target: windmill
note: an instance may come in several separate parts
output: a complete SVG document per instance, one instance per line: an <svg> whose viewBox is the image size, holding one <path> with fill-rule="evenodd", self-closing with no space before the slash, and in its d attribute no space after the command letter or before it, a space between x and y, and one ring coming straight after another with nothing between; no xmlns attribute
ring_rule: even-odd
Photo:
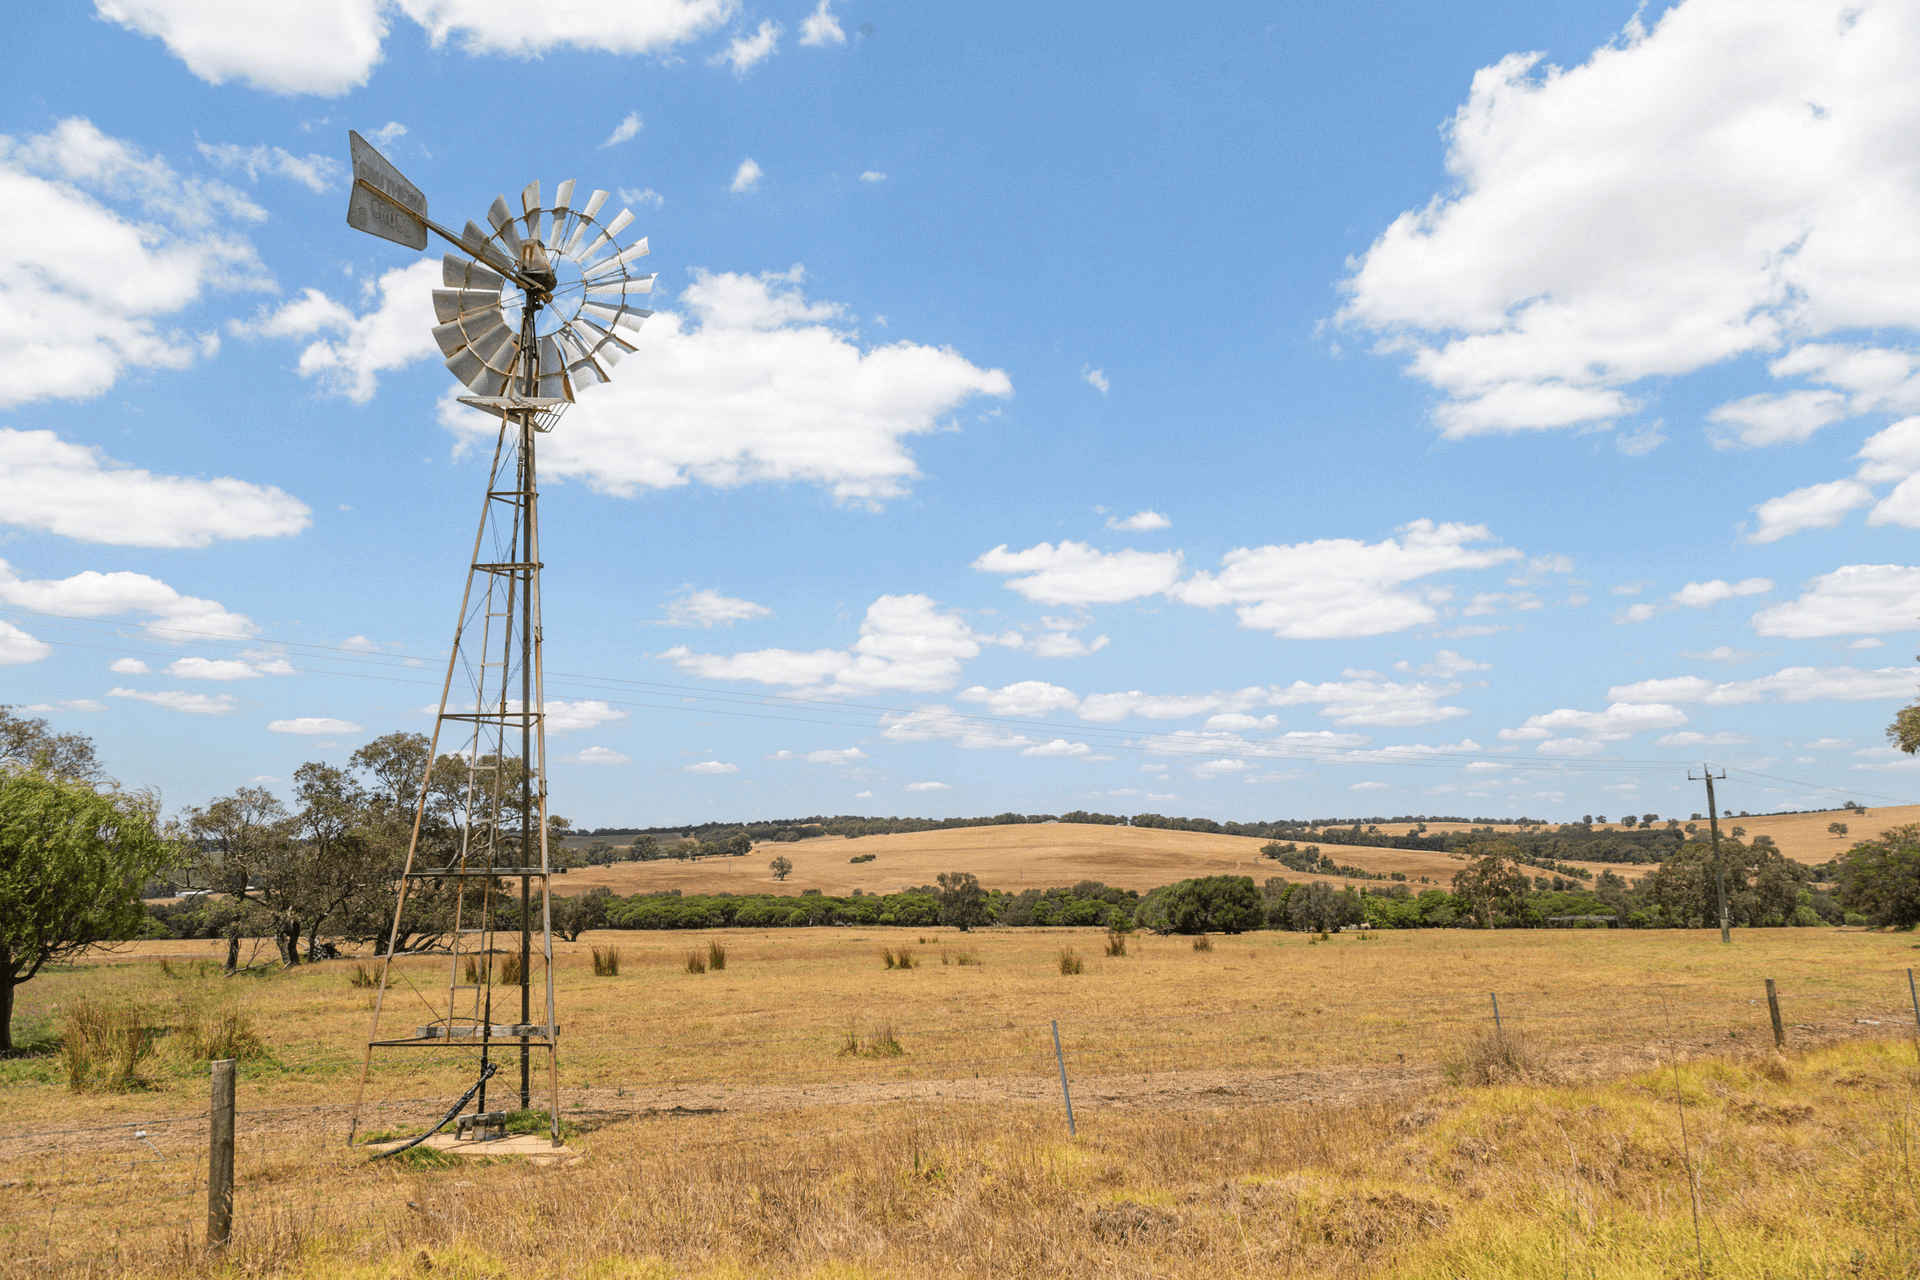
<svg viewBox="0 0 1920 1280"><path fill-rule="evenodd" d="M559 1144L557 1037L553 984L536 470L536 437L552 430L578 390L608 380L609 370L635 348L622 331L637 329L650 312L634 304L655 281L633 268L649 251L644 237L622 248L618 237L634 220L630 210L600 221L609 193L598 189L576 206L574 181L562 181L546 207L537 180L521 192L518 213L499 195L486 214L490 230L469 220L458 234L428 219L427 198L359 134L349 132L354 179L347 219L350 226L417 251L426 249L430 232L451 245L433 301L438 324L431 330L449 369L471 393L459 402L498 417L499 433L412 828L374 1007L349 1141L357 1130L375 1049L456 1048L477 1052L478 1079L435 1130L473 1102L483 1118L500 1050L517 1050L519 1108L530 1107L533 1052L546 1056L551 1137ZM444 998L415 989L434 1016L382 1035L381 1021L411 898L425 894L450 911L450 960ZM544 1008L535 1017L533 961L536 910L544 975ZM496 935L516 933L518 946L496 967ZM501 1016L494 999L517 988L518 1007ZM434 776L443 750L462 776ZM503 922L517 880L518 920ZM430 808L442 821L423 839Z"/></svg>

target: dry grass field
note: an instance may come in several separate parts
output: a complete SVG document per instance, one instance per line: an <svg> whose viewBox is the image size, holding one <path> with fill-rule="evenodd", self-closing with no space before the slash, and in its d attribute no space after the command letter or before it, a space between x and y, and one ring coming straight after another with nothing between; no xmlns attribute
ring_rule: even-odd
<svg viewBox="0 0 1920 1280"><path fill-rule="evenodd" d="M1263 933L1211 940L1134 937L1113 957L1096 931L803 930L603 934L557 949L567 1153L558 1162L370 1163L343 1144L371 993L352 985L353 958L252 978L220 978L203 943L151 944L49 973L20 989L22 1037L44 1045L77 1001L132 1003L177 1028L218 1008L245 1015L267 1044L241 1067L239 1219L231 1263L205 1264L192 1241L204 1207L205 1071L163 1034L135 1092L72 1093L49 1052L0 1063L0 1275L575 1276L833 1276L1673 1275L1698 1269L1690 1212L1697 1188L1709 1267L1716 1275L1912 1275L1916 1216L1909 1123L1918 1086L1905 981L1912 936L1829 929L1740 931L1729 949L1711 932L1418 932L1332 937ZM391 1050L379 1060L366 1130L416 1132L473 1078L472 1052ZM414 956L389 999L405 1024L411 985L445 983L444 962ZM1790 1041L1775 1061L1761 979L1778 979ZM1512 1075L1488 1074L1492 991L1498 991ZM1059 1023L1079 1131L1067 1134L1050 1030ZM724 970L690 974L683 959L717 941L728 953ZM593 976L591 944L620 948L618 976ZM883 968L881 948L912 953L913 968ZM1084 958L1084 973L1061 973L1063 948Z"/></svg>
<svg viewBox="0 0 1920 1280"><path fill-rule="evenodd" d="M1085 879L1142 891L1186 877L1230 874L1345 883L1337 876L1301 875L1259 855L1265 839L1157 829L1063 823L965 828L855 838L828 837L787 844L758 844L750 856L686 862L667 859L576 869L556 885L571 894L602 884L623 895L677 888L684 892L797 893L810 889L843 896L856 887L867 893L888 893L931 883L941 871L973 872L985 886L1006 891L1069 886ZM1464 859L1445 853L1304 841L1317 844L1335 862L1382 874L1402 871L1417 889L1425 876L1432 887L1447 887ZM794 869L785 883L775 881L766 864L775 856L788 857ZM852 857L874 854L871 862L852 863Z"/></svg>

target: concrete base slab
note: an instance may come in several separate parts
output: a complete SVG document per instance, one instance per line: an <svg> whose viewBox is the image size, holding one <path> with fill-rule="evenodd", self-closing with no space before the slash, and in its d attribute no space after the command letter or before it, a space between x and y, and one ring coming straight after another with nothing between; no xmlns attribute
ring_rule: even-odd
<svg viewBox="0 0 1920 1280"><path fill-rule="evenodd" d="M463 1140L445 1132L435 1134L419 1145L448 1155L471 1158L522 1157L541 1164L574 1158L578 1153L565 1145L555 1146L546 1134L511 1134L504 1137L485 1141ZM400 1141L368 1143L367 1148L373 1152L392 1151L403 1145Z"/></svg>

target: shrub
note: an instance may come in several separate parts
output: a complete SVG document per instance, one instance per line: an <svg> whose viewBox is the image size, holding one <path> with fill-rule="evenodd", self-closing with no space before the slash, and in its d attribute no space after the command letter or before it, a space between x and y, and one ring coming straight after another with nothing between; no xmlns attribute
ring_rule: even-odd
<svg viewBox="0 0 1920 1280"><path fill-rule="evenodd" d="M1557 1078L1540 1044L1524 1031L1488 1031L1476 1033L1444 1065L1445 1076L1451 1083L1482 1086L1510 1083L1551 1083Z"/></svg>
<svg viewBox="0 0 1920 1280"><path fill-rule="evenodd" d="M843 1034L839 1055L880 1058L905 1056L906 1051L899 1041L891 1024L886 1024L863 1038L858 1033L855 1025L850 1022Z"/></svg>
<svg viewBox="0 0 1920 1280"><path fill-rule="evenodd" d="M619 972L620 958L620 949L615 946L607 946L591 945L590 949L592 962L592 971L595 976L617 976Z"/></svg>
<svg viewBox="0 0 1920 1280"><path fill-rule="evenodd" d="M855 864L870 862L875 860L878 855L871 853L857 855L849 859L850 863Z"/></svg>
<svg viewBox="0 0 1920 1280"><path fill-rule="evenodd" d="M1127 937L1125 933L1114 929L1108 929L1105 940L1105 954L1109 957L1125 957L1127 953Z"/></svg>
<svg viewBox="0 0 1920 1280"><path fill-rule="evenodd" d="M373 967L361 960L348 975L348 982L351 987L358 988L372 988L378 986L379 979Z"/></svg>
<svg viewBox="0 0 1920 1280"><path fill-rule="evenodd" d="M975 950L969 948L956 953L955 964L962 966L980 966L982 962Z"/></svg>
<svg viewBox="0 0 1920 1280"><path fill-rule="evenodd" d="M62 1052L71 1091L80 1092L93 1088L121 1092L145 1086L148 1082L141 1072L141 1065L152 1052L158 1029L144 1010L134 1006L109 1004L82 999L69 1006L62 1019Z"/></svg>
<svg viewBox="0 0 1920 1280"><path fill-rule="evenodd" d="M686 954L684 963L685 971L690 974L702 974L707 972L707 957L701 952L697 950L691 950Z"/></svg>
<svg viewBox="0 0 1920 1280"><path fill-rule="evenodd" d="M1058 964L1059 972L1063 975L1078 975L1084 972L1084 961L1072 948L1063 948L1058 954Z"/></svg>
<svg viewBox="0 0 1920 1280"><path fill-rule="evenodd" d="M709 969L716 972L725 970L727 966L727 953L723 944L716 940L709 943L707 959Z"/></svg>
<svg viewBox="0 0 1920 1280"><path fill-rule="evenodd" d="M175 1035L185 1057L197 1062L229 1059L240 1060L264 1057L267 1052L266 1046L255 1030L249 1015L229 1007L218 1009L185 1009Z"/></svg>
<svg viewBox="0 0 1920 1280"><path fill-rule="evenodd" d="M1192 947L1196 952L1210 952L1214 949L1211 936L1204 933L1193 936Z"/></svg>

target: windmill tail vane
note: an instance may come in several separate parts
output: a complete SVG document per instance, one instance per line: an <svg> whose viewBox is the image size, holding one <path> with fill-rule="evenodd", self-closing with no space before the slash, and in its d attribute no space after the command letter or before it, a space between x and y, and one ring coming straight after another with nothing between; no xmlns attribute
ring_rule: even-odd
<svg viewBox="0 0 1920 1280"><path fill-rule="evenodd" d="M650 250L644 237L623 246L619 238L635 219L627 209L602 222L608 192L597 189L576 206L574 180L559 183L548 206L537 180L520 192L518 213L503 194L492 201L483 226L469 219L458 233L429 219L427 197L358 133L349 133L354 179L346 221L356 229L420 252L435 235L450 245L434 295L434 339L450 372L470 391L460 402L497 416L500 430L397 895L349 1139L357 1132L377 1049L406 1048L454 1055L444 1066L471 1085L477 1114L487 1112L487 1090L499 1050L518 1049L518 1107L531 1106L533 1052L542 1049L547 1063L551 1140L559 1145L557 1021L552 984L551 875L548 828L535 440L552 429L580 389L608 381L613 367L637 349L629 336L652 313L638 305L656 278L634 269ZM402 933L446 938L447 979L430 995L413 978L424 970L395 963ZM427 1024L381 1032L386 995L396 985L409 987L434 1013ZM535 934L544 966L544 1009L534 1009ZM496 1011L495 1001L517 990L519 1010Z"/></svg>

